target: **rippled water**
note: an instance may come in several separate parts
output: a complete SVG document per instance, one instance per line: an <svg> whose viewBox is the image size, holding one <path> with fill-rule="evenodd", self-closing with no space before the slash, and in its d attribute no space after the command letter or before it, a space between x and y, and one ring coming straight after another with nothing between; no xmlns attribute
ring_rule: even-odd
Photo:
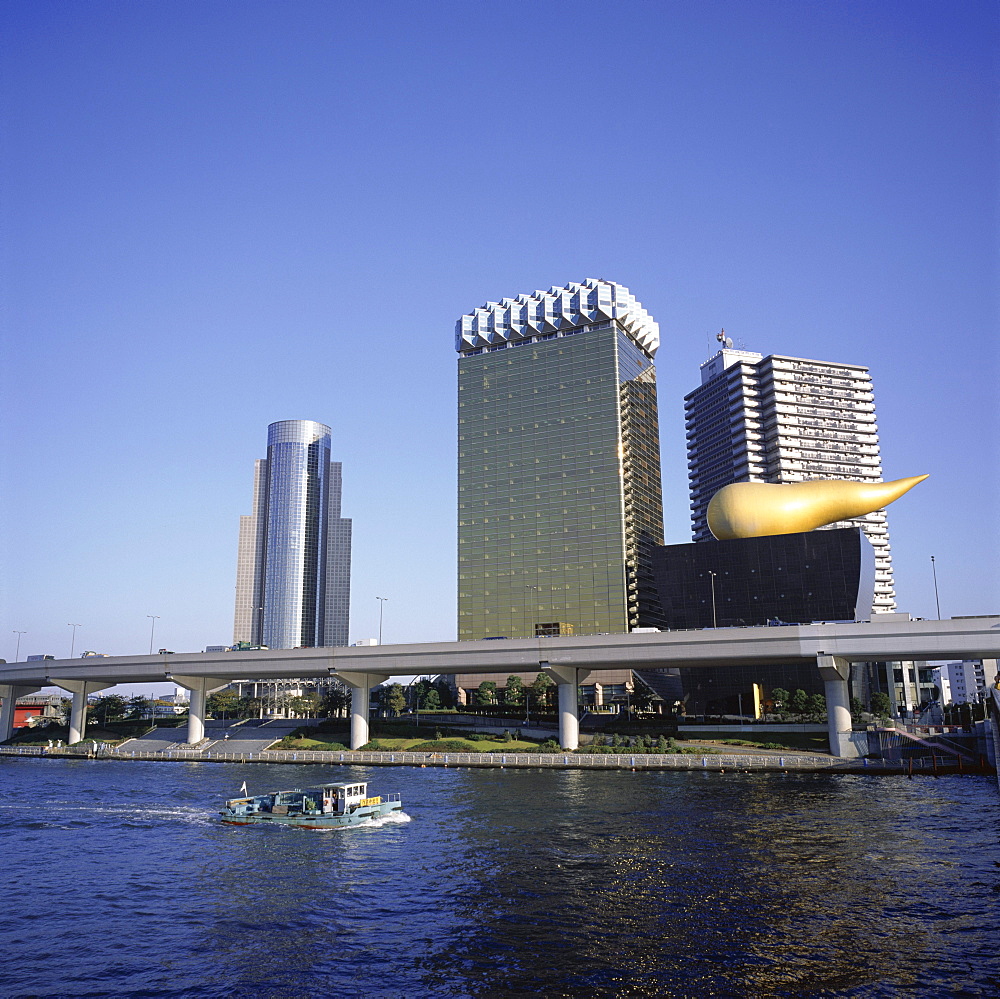
<svg viewBox="0 0 1000 999"><path fill-rule="evenodd" d="M362 768L0 759L0 992L2 996L270 997L767 996L1000 996L1000 795L992 778L957 777L908 779L859 776ZM409 821L323 834L279 827L230 827L217 822L217 807L246 780L252 793L329 779L371 779L374 793L401 791Z"/></svg>

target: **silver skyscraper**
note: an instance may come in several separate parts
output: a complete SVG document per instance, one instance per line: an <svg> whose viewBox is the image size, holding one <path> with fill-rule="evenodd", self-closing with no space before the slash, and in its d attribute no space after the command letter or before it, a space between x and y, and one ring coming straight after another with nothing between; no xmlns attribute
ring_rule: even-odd
<svg viewBox="0 0 1000 999"><path fill-rule="evenodd" d="M252 514L241 517L238 556L234 641L283 648L347 645L349 624L351 521L341 517L341 463L330 461L331 429L314 421L280 421L269 425L267 458L256 461Z"/></svg>

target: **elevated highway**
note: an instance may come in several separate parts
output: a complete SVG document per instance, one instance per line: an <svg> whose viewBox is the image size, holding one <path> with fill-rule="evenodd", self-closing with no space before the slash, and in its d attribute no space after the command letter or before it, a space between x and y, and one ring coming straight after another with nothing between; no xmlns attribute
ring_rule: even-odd
<svg viewBox="0 0 1000 999"><path fill-rule="evenodd" d="M816 664L825 683L832 752L839 756L852 755L847 682L850 662L1000 658L1000 617L955 618L943 621L907 620L903 614L868 623L822 624L685 631L353 647L95 658L0 664L0 741L10 737L15 698L53 684L73 693L70 740L83 738L87 695L118 684L170 680L191 690L188 742L199 742L203 736L205 696L235 679L276 679L336 676L352 687L352 749L368 741L368 708L370 688L393 675L488 673L545 670L559 685L560 743L569 750L578 745L577 686L591 670L602 668L646 668Z"/></svg>

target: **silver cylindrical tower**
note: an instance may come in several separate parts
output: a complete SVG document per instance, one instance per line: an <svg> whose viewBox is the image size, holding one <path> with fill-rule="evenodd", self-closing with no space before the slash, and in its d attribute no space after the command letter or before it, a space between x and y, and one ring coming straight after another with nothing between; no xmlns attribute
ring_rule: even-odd
<svg viewBox="0 0 1000 999"><path fill-rule="evenodd" d="M272 423L268 429L267 474L267 511L264 564L262 642L272 648L310 647L323 644L326 596L327 544L327 516L330 482L331 429L324 424L306 420L290 420Z"/></svg>

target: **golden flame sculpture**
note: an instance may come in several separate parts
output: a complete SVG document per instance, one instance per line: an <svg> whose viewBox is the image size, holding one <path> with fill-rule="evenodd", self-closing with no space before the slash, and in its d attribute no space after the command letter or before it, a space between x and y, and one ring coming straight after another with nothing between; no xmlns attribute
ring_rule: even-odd
<svg viewBox="0 0 1000 999"><path fill-rule="evenodd" d="M897 499L929 476L923 475L886 482L868 483L839 480L813 480L783 484L745 482L731 484L720 489L710 501L707 512L708 525L714 537L720 540L769 536L810 531L835 522L862 516L880 509Z"/></svg>

